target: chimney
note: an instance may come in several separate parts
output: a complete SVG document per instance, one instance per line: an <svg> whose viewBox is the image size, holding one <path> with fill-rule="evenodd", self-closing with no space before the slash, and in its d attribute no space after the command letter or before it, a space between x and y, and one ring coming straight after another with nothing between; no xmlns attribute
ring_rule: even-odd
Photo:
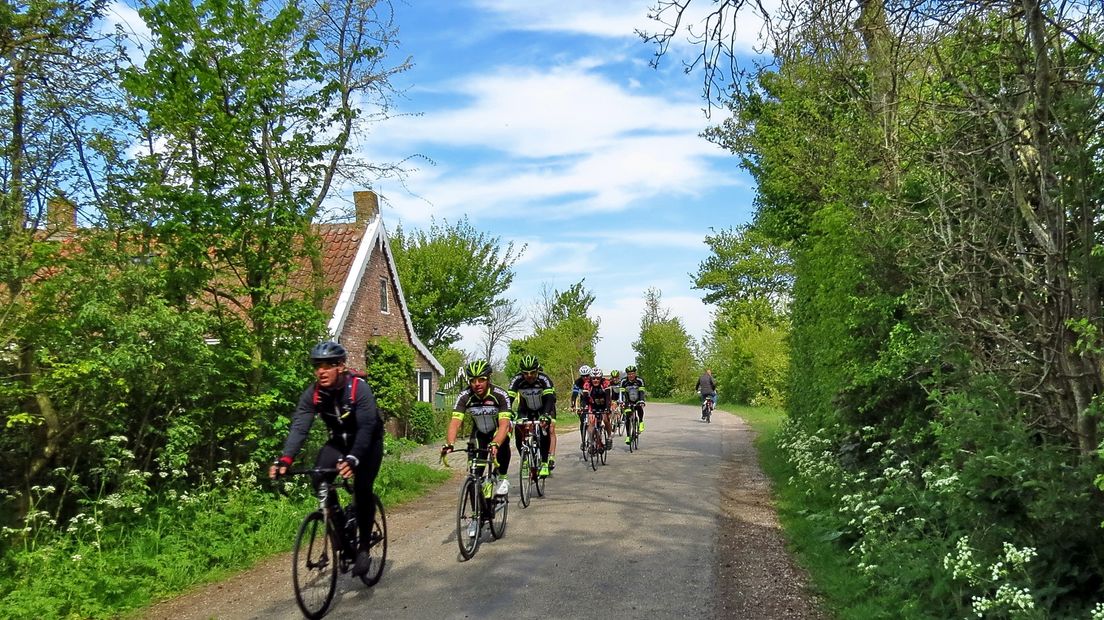
<svg viewBox="0 0 1104 620"><path fill-rule="evenodd" d="M374 191L367 190L353 192L356 221L359 224L366 224L379 216L379 202L378 197Z"/></svg>
<svg viewBox="0 0 1104 620"><path fill-rule="evenodd" d="M58 196L47 200L47 217L46 228L48 232L65 234L73 232L76 228L76 208L74 204L62 197Z"/></svg>

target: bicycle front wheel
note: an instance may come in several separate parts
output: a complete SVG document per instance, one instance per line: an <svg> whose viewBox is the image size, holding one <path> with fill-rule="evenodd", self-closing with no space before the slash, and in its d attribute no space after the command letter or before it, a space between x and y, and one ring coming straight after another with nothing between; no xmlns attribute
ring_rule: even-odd
<svg viewBox="0 0 1104 620"><path fill-rule="evenodd" d="M501 539L505 534L509 502L508 501L508 496L493 495L492 497L485 500L486 510L491 511L490 520L490 527L492 536L496 539Z"/></svg>
<svg viewBox="0 0 1104 620"><path fill-rule="evenodd" d="M531 500L533 477L531 469L531 460L530 456L531 452L528 448L523 447L520 455L519 464L519 492L521 504L523 508L528 506Z"/></svg>
<svg viewBox="0 0 1104 620"><path fill-rule="evenodd" d="M546 478L539 475L540 470L539 457L539 453L532 458L533 462L538 469L536 469L537 475L535 481L535 487L538 496L543 497L544 493Z"/></svg>
<svg viewBox="0 0 1104 620"><path fill-rule="evenodd" d="M592 431L588 441L588 456L590 465L595 472L597 468L598 450L595 438L596 431Z"/></svg>
<svg viewBox="0 0 1104 620"><path fill-rule="evenodd" d="M471 558L477 550L479 543L481 524L480 505L481 499L475 481L469 477L465 481L461 488L458 502L456 535L461 556L466 560Z"/></svg>
<svg viewBox="0 0 1104 620"><path fill-rule="evenodd" d="M327 524L322 513L317 511L308 515L301 524L294 546L292 572L294 590L297 602L305 617L312 619L322 618L330 607L335 593L338 573L337 550L333 533Z"/></svg>
<svg viewBox="0 0 1104 620"><path fill-rule="evenodd" d="M374 494L375 508L375 517L369 535L369 546L368 551L372 561L370 571L360 578L365 585L370 587L378 583L382 575L387 556L387 530L386 519L383 505L379 496Z"/></svg>

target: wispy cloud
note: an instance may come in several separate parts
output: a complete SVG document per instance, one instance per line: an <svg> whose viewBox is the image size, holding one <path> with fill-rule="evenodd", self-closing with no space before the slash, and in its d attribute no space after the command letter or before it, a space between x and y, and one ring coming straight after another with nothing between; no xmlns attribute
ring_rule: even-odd
<svg viewBox="0 0 1104 620"><path fill-rule="evenodd" d="M453 217L463 213L502 217L525 204L528 216L552 219L581 209L615 212L658 195L696 194L720 187L747 185L732 169L730 155L697 136L705 123L697 100L664 97L622 85L586 64L550 67L498 67L487 74L463 76L447 83L459 105L427 111L417 118L401 118L382 126L374 136L374 143L391 149L378 158L394 159L398 153L451 151L450 161L464 160L463 170L444 165L433 170L433 184L419 183L421 198L392 195L392 204L403 219L424 223L430 216Z"/></svg>
<svg viewBox="0 0 1104 620"><path fill-rule="evenodd" d="M491 27L518 30L566 33L608 38L638 38L637 31L650 32L662 31L675 22L673 10L659 16L664 22L649 18L658 4L657 0L629 0L596 2L592 0L528 0L522 3L515 0L471 0L474 6L492 15ZM748 2L739 12L738 17L725 28L733 33L731 41L738 51L748 53L753 52L760 39L764 22L755 3ZM680 21L680 30L673 43L673 49L679 50L693 48L688 39L704 31L707 19L717 10L716 3L704 0L689 3ZM770 12L775 12L780 4L780 0L767 0L761 3Z"/></svg>

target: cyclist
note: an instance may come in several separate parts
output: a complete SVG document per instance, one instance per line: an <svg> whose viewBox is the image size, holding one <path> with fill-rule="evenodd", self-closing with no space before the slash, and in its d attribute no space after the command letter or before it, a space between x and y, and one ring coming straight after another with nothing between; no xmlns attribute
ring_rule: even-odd
<svg viewBox="0 0 1104 620"><path fill-rule="evenodd" d="M507 392L511 400L518 403L517 420L540 420L542 427L545 431L540 437L541 467L539 475L546 478L554 467L555 455L555 409L556 395L551 378L540 370L540 364L536 356L529 354L522 356L519 367L520 371L512 380ZM516 443L520 455L521 449L521 436L517 434Z"/></svg>
<svg viewBox="0 0 1104 620"><path fill-rule="evenodd" d="M589 389L591 366L583 364L578 370L578 376L573 385L572 392L571 409L578 414L580 435L581 441L580 450L586 449L585 448L586 416L581 414L582 402L582 395L585 390Z"/></svg>
<svg viewBox="0 0 1104 620"><path fill-rule="evenodd" d="M611 390L611 394L613 398L611 405L612 426L616 429L620 426L621 422L619 394L620 396L620 385L621 379L619 370L611 370L608 379L608 384Z"/></svg>
<svg viewBox="0 0 1104 620"><path fill-rule="evenodd" d="M588 388L583 394L584 405L588 411L587 420L587 426L592 431L596 430L599 420L612 436L612 429L609 414L613 399L612 392L608 385L603 385L601 368L594 366L591 370L591 380ZM604 449L608 450L612 447L605 444Z"/></svg>
<svg viewBox="0 0 1104 620"><path fill-rule="evenodd" d="M375 515L373 488L383 458L383 427L373 392L364 379L352 375L346 366L347 350L335 341L324 341L313 347L309 353L316 381L301 394L282 453L270 468L268 477L275 478L286 473L306 440L315 417L321 418L329 430L329 438L320 450L316 460L316 467L335 468L344 479L355 476L353 484L355 503L359 512L358 525L360 530L358 549L353 571L356 576L366 575L371 567L371 558L368 553L369 537ZM316 488L327 478L332 481L336 474L315 477L313 481Z"/></svg>
<svg viewBox="0 0 1104 620"><path fill-rule="evenodd" d="M705 419L705 410L704 408L706 400L712 400L715 405L716 399L716 384L711 369L706 368L704 372L698 379L695 390L701 395L703 408L701 418Z"/></svg>
<svg viewBox="0 0 1104 620"><path fill-rule="evenodd" d="M643 379L637 376L637 366L630 365L625 368L626 377L620 383L620 400L623 411L626 407L635 407L638 412L639 423L637 432L642 433L645 427L644 422L645 389ZM626 443L631 443L631 433L626 433Z"/></svg>
<svg viewBox="0 0 1104 620"><path fill-rule="evenodd" d="M454 406L451 423L448 428L446 445L441 448L442 455L451 452L465 414L473 419L472 434L468 441L474 440L480 449L489 448L489 460L496 465L500 480L495 494L504 495L509 493L508 468L511 456L509 445L510 415L509 398L505 390L492 384L490 380L491 368L486 360L475 360L465 366L463 371L470 387L461 391Z"/></svg>

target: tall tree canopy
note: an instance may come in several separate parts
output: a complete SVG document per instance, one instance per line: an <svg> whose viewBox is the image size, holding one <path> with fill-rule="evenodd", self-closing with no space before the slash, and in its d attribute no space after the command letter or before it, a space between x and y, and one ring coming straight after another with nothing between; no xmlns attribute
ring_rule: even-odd
<svg viewBox="0 0 1104 620"><path fill-rule="evenodd" d="M512 241L503 246L499 239L478 230L465 218L454 224L433 222L428 230L417 230L406 233L399 227L391 237L391 246L415 331L420 339L434 351L450 346L461 338L457 328L466 324L482 324L491 318L494 307L504 302L500 297L509 287L513 280L513 266L525 250L525 246L516 247Z"/></svg>

